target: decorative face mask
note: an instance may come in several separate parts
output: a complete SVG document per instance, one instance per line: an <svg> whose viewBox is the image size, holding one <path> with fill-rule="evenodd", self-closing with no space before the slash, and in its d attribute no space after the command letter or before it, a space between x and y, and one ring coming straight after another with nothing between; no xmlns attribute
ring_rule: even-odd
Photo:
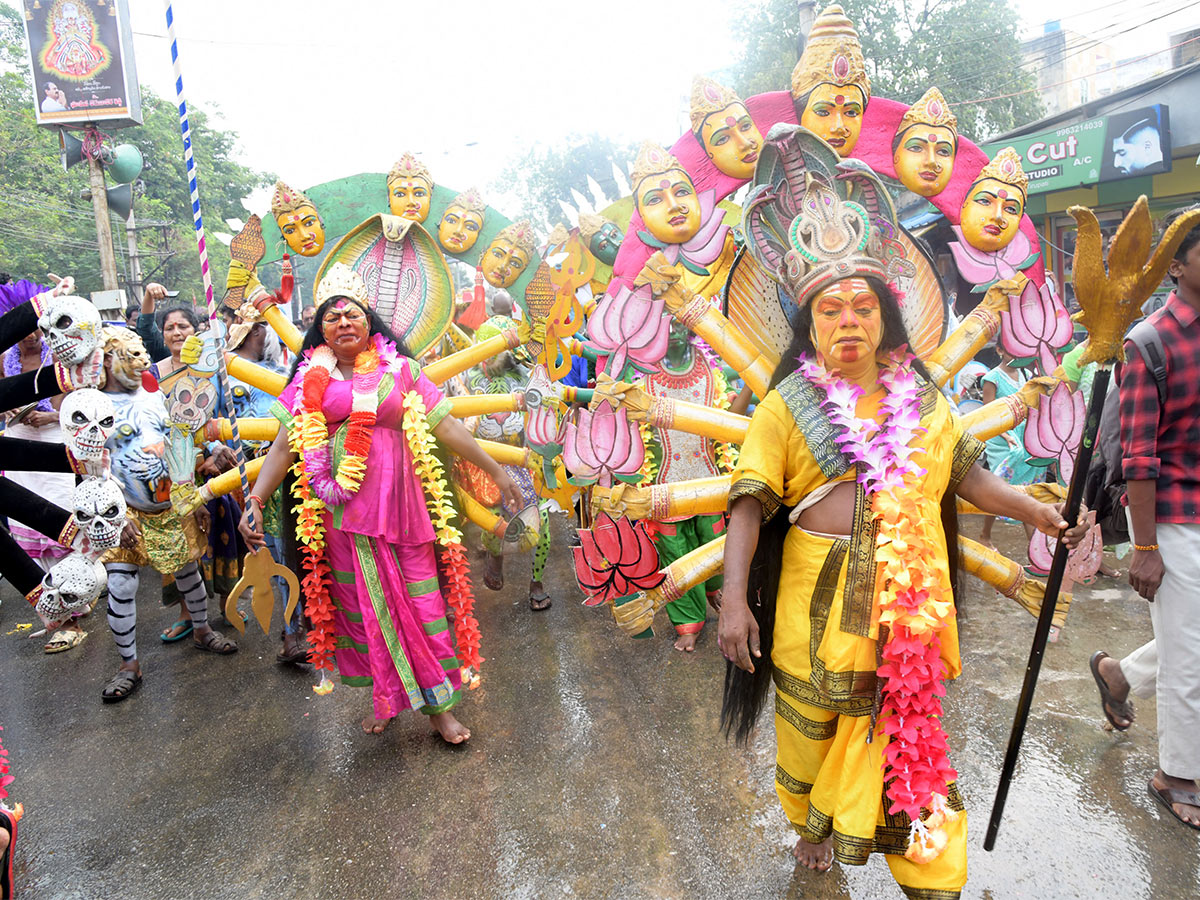
<svg viewBox="0 0 1200 900"><path fill-rule="evenodd" d="M854 85L840 86L828 83L823 83L816 86L809 95L800 120L800 125L815 133L829 144L843 158L850 156L855 146L862 128L862 117L866 103L861 89Z"/></svg>
<svg viewBox="0 0 1200 900"><path fill-rule="evenodd" d="M623 240L624 235L616 224L611 222L605 222L592 236L588 243L588 249L598 260L610 266L614 263Z"/></svg>
<svg viewBox="0 0 1200 900"><path fill-rule="evenodd" d="M44 314L37 323L46 335L47 342L56 361L66 366L76 366L93 354L99 338L101 326L100 313L91 302L79 297L67 295L51 297Z"/></svg>
<svg viewBox="0 0 1200 900"><path fill-rule="evenodd" d="M484 277L493 287L504 288L511 287L523 273L529 262L530 254L524 249L517 246L511 241L501 236L497 236L484 252L480 262Z"/></svg>
<svg viewBox="0 0 1200 900"><path fill-rule="evenodd" d="M301 256L310 257L318 255L323 248L325 239L324 227L315 207L308 205L300 205L295 209L282 212L276 216L277 225L290 249Z"/></svg>
<svg viewBox="0 0 1200 900"><path fill-rule="evenodd" d="M844 377L853 378L868 366L874 364L876 351L881 341L882 325L880 302L875 292L866 280L856 277L834 282L817 294L812 301L812 339L818 355L818 361L828 369L839 371Z"/></svg>
<svg viewBox="0 0 1200 900"><path fill-rule="evenodd" d="M462 206L451 204L445 211L439 224L437 234L439 242L446 251L455 254L460 254L469 250L474 246L483 227L483 216L477 212L465 210Z"/></svg>
<svg viewBox="0 0 1200 900"><path fill-rule="evenodd" d="M42 581L44 591L36 606L36 611L47 620L60 621L79 614L98 598L107 581L107 575L104 566L98 561L92 561L80 554L72 554L51 567Z"/></svg>
<svg viewBox="0 0 1200 900"><path fill-rule="evenodd" d="M745 106L741 102L732 104L723 110L709 114L703 121L698 135L708 156L722 173L743 180L752 177L763 141L761 134L753 122Z"/></svg>
<svg viewBox="0 0 1200 900"><path fill-rule="evenodd" d="M105 446L115 427L115 407L110 397L95 388L83 388L68 393L61 404L60 423L65 442L76 459L83 460L96 460L102 457Z"/></svg>
<svg viewBox="0 0 1200 900"><path fill-rule="evenodd" d="M999 251L1008 245L1015 237L1024 210L1025 200L1024 195L1018 188L994 178L982 178L972 185L961 207L960 226L966 241L975 248L989 252Z"/></svg>
<svg viewBox="0 0 1200 900"><path fill-rule="evenodd" d="M941 192L951 178L956 152L956 138L954 132L948 128L920 123L905 130L897 144L893 156L894 165L899 179L906 188L922 197L931 197Z"/></svg>
<svg viewBox="0 0 1200 900"><path fill-rule="evenodd" d="M396 178L388 182L389 206L391 214L417 222L424 222L429 213L432 193L431 185L422 178Z"/></svg>
<svg viewBox="0 0 1200 900"><path fill-rule="evenodd" d="M73 497L74 519L88 539L93 552L105 551L117 547L126 521L126 501L120 488L114 480L91 477L84 480L76 487Z"/></svg>
<svg viewBox="0 0 1200 900"><path fill-rule="evenodd" d="M183 374L173 385L168 400L168 413L172 424L180 426L192 431L198 431L211 416L216 404L216 387L209 379Z"/></svg>
<svg viewBox="0 0 1200 900"><path fill-rule="evenodd" d="M638 210L650 234L661 242L678 244L685 243L695 236L701 225L701 210L694 186L689 176L681 169L672 169L663 173L648 175L639 182L635 194Z"/></svg>

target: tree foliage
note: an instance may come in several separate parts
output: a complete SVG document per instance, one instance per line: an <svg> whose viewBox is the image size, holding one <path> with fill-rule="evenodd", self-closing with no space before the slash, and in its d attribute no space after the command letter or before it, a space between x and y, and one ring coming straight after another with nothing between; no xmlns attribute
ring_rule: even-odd
<svg viewBox="0 0 1200 900"><path fill-rule="evenodd" d="M544 237L556 223L566 221L559 200L575 206L571 190L579 191L590 203L593 197L587 182L589 176L598 183L604 194L613 201L622 196L612 172L614 163L622 172L627 171L637 152L637 145L620 143L598 134L570 138L553 146L538 145L531 153L509 163L493 184L490 192L510 194L521 209L513 218L527 218Z"/></svg>
<svg viewBox="0 0 1200 900"><path fill-rule="evenodd" d="M979 141L1037 118L1043 113L1034 75L1022 69L1017 14L1009 0L845 0L843 6L859 32L874 95L912 104L931 86L937 86L954 108L962 134ZM733 69L733 86L744 96L788 88L801 40L797 0L754 0L735 21L734 32L743 49ZM818 2L814 12L819 13L825 3Z"/></svg>
<svg viewBox="0 0 1200 900"><path fill-rule="evenodd" d="M75 276L80 294L103 289L92 204L79 196L89 185L86 164L77 165L65 172L60 164L58 130L37 127L22 24L17 10L0 3L0 270L42 282L48 272ZM143 88L143 126L110 131L112 144L132 143L142 152L146 165L136 186L134 206L144 275L203 303L202 284L192 222L191 206L175 104ZM193 143L213 277L219 296L229 259L228 248L212 235L230 231L224 220L249 216L241 200L273 179L236 162L236 133L217 129L203 111L189 107ZM127 247L123 221L112 217L120 280L126 287Z"/></svg>

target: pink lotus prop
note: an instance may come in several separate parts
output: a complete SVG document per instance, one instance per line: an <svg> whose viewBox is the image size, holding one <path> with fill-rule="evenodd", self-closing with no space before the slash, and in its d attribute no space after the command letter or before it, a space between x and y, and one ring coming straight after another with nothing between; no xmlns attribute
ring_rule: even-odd
<svg viewBox="0 0 1200 900"><path fill-rule="evenodd" d="M543 478L551 490L557 490L558 486L555 474L554 459L562 453L565 431L565 425L559 421L555 408L556 396L547 368L539 363L534 369L525 390L526 421L524 433L527 446L542 458Z"/></svg>
<svg viewBox="0 0 1200 900"><path fill-rule="evenodd" d="M960 226L950 226L959 240L948 244L960 273L965 279L974 283L972 293L983 293L998 281L1014 277L1020 271L1029 267L1038 259L1039 253L1025 234L1019 230L1007 246L998 251L983 251L972 246L964 239Z"/></svg>
<svg viewBox="0 0 1200 900"><path fill-rule="evenodd" d="M1030 455L1030 464L1036 466L1047 466L1057 461L1059 465L1059 476L1063 483L1069 484L1073 473L1075 455L1081 439L1086 413L1082 392L1072 392L1065 383L1059 382L1050 395L1042 398L1037 408L1030 407L1024 435L1025 446Z"/></svg>
<svg viewBox="0 0 1200 900"><path fill-rule="evenodd" d="M630 422L625 407L615 410L607 403L601 403L594 412L580 408L577 421L567 424L563 461L572 474L568 480L579 487L598 483L603 487L611 487L613 478L633 484L641 478L640 470L644 462L645 447L636 423Z"/></svg>
<svg viewBox="0 0 1200 900"><path fill-rule="evenodd" d="M1065 572L1064 579L1073 582L1082 582L1093 577L1101 567L1103 552L1103 542L1100 525L1094 525L1076 548L1069 553ZM1057 543L1056 539L1039 531L1034 534L1030 541L1028 552L1031 564L1029 568L1034 574L1043 576L1049 573Z"/></svg>
<svg viewBox="0 0 1200 900"><path fill-rule="evenodd" d="M585 605L592 606L615 601L656 587L664 581L665 575L659 571L659 557L653 542L640 522L634 523L624 516L614 521L607 513L600 513L591 530L579 530L581 545L573 548L576 576L585 597Z"/></svg>
<svg viewBox="0 0 1200 900"><path fill-rule="evenodd" d="M608 356L601 369L619 381L627 377L626 369L630 366L644 373L654 372L667 350L671 317L665 310L664 298L655 299L648 284L633 290L621 285L615 294L606 294L587 323L587 334L590 342L602 356Z"/></svg>
<svg viewBox="0 0 1200 900"><path fill-rule="evenodd" d="M1004 351L1013 358L1017 367L1024 367L1033 359L1037 360L1043 374L1051 375L1058 364L1056 352L1069 342L1073 334L1073 327L1067 311L1049 284L1038 287L1031 281L1027 281L1019 296L1009 295L1009 310L1000 312L1002 325L1001 344Z"/></svg>

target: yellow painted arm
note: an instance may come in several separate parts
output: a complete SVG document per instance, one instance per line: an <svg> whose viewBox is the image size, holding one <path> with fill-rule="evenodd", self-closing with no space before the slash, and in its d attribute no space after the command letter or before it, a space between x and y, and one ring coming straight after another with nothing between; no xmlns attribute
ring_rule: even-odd
<svg viewBox="0 0 1200 900"><path fill-rule="evenodd" d="M231 353L225 353L227 370L231 376L260 389L274 396L278 397L287 386L288 380L284 374L272 371Z"/></svg>
<svg viewBox="0 0 1200 900"><path fill-rule="evenodd" d="M241 484L239 470L235 467L211 479L201 487L199 492L202 502L206 503L211 500L231 493L239 488ZM246 465L246 471L249 482L253 484L266 458L265 456L248 461Z"/></svg>
<svg viewBox="0 0 1200 900"><path fill-rule="evenodd" d="M498 537L502 537L506 529L505 523L501 518L478 502L465 491L455 485L454 489L460 510L466 518L484 530Z"/></svg>
<svg viewBox="0 0 1200 900"><path fill-rule="evenodd" d="M732 477L727 475L644 487L618 484L611 488L592 487L592 513L607 512L614 518L624 515L632 520L649 519L661 521L675 517L722 514L726 510Z"/></svg>
<svg viewBox="0 0 1200 900"><path fill-rule="evenodd" d="M513 392L508 394L484 394L450 397L451 415L457 418L464 418L495 413L519 411L524 409L524 394L520 392Z"/></svg>
<svg viewBox="0 0 1200 900"><path fill-rule="evenodd" d="M720 442L741 444L745 439L751 418L728 411L672 398L655 398L648 394L641 385L614 380L606 373L599 373L591 406L593 410L600 401L605 401L614 407L623 406L629 411L629 417L635 421L645 421L654 426L704 436Z"/></svg>
<svg viewBox="0 0 1200 900"><path fill-rule="evenodd" d="M681 557L662 570L667 577L659 587L639 594L633 599L620 606L613 606L613 615L619 627L629 635L637 635L650 628L655 614L669 603L679 598L691 588L722 572L726 536L723 535Z"/></svg>
<svg viewBox="0 0 1200 900"><path fill-rule="evenodd" d="M238 418L239 435L243 440L260 441L269 441L275 439L280 427L280 421L271 417L264 418ZM225 418L209 419L202 432L195 433L195 440L198 445L215 440L232 440L232 431L229 419Z"/></svg>
<svg viewBox="0 0 1200 900"><path fill-rule="evenodd" d="M518 329L507 329L506 331L458 352L434 361L424 366L423 373L436 384L440 385L450 378L506 350L514 349L521 344Z"/></svg>
<svg viewBox="0 0 1200 900"><path fill-rule="evenodd" d="M1010 295L1018 295L1028 279L1020 273L1013 279L1001 281L989 288L983 299L965 318L962 322L932 354L926 365L938 386L942 387L989 342L998 334L1001 326L1000 312L1008 307Z"/></svg>
<svg viewBox="0 0 1200 900"><path fill-rule="evenodd" d="M303 342L303 335L293 322L287 318L281 307L274 303L265 304L262 316L277 334L286 346L294 353L299 353Z"/></svg>
<svg viewBox="0 0 1200 900"><path fill-rule="evenodd" d="M1028 380L1015 394L992 401L962 417L962 422L966 431L980 440L987 440L1011 429L1026 419L1029 408L1037 408L1040 398L1052 391L1058 380L1052 377L1042 376Z"/></svg>
<svg viewBox="0 0 1200 900"><path fill-rule="evenodd" d="M996 588L1000 593L1014 600L1035 618L1039 615L1045 590L1045 584L1026 576L1023 567L994 550L961 535L958 540L959 552L959 563L962 569ZM1052 623L1060 628L1064 626L1071 599L1070 594L1063 592L1058 598Z"/></svg>
<svg viewBox="0 0 1200 900"><path fill-rule="evenodd" d="M478 445L490 456L499 463L529 468L532 468L531 457L531 451L527 448L477 438Z"/></svg>

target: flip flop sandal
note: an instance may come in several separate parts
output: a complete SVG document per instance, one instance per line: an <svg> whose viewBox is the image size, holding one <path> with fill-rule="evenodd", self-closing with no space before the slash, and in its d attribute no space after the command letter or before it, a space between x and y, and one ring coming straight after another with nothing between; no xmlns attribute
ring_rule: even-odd
<svg viewBox="0 0 1200 900"><path fill-rule="evenodd" d="M552 604L552 598L544 589L535 593L531 593L529 597L529 604L532 611L543 611L549 609Z"/></svg>
<svg viewBox="0 0 1200 900"><path fill-rule="evenodd" d="M1100 692L1102 701L1102 711L1105 717L1115 730L1126 731L1134 721L1135 714L1132 702L1127 699L1120 702L1116 701L1110 689L1100 673L1099 665L1102 660L1109 657L1105 651L1096 651L1091 657L1089 665L1095 681ZM1115 720L1117 716L1126 719L1129 724L1121 725ZM1110 705L1114 712L1109 712Z"/></svg>
<svg viewBox="0 0 1200 900"><path fill-rule="evenodd" d="M236 644L218 631L211 630L198 638L193 638L193 647L199 650L220 655L229 655L237 652L238 648Z"/></svg>
<svg viewBox="0 0 1200 900"><path fill-rule="evenodd" d="M194 628L191 620L178 620L171 627L160 634L160 639L165 643L171 643L179 641L193 633ZM183 630L173 636L169 633L178 628L183 628Z"/></svg>
<svg viewBox="0 0 1200 900"><path fill-rule="evenodd" d="M0 897L9 898L13 896L13 867L14 851L18 833L18 826L20 807L15 812L7 809L0 805L0 829L8 831L9 837L8 845L4 853L0 855Z"/></svg>
<svg viewBox="0 0 1200 900"><path fill-rule="evenodd" d="M119 670L102 691L102 701L106 703L115 703L124 700L137 690L142 681L142 677L139 673L129 670Z"/></svg>
<svg viewBox="0 0 1200 900"><path fill-rule="evenodd" d="M1175 811L1172 804L1185 804L1200 807L1200 792L1168 788L1158 789L1151 780L1148 784L1148 790L1151 796L1162 804L1171 815L1175 819L1187 827L1200 831L1200 825L1185 820Z"/></svg>
<svg viewBox="0 0 1200 900"><path fill-rule="evenodd" d="M63 629L55 632L47 642L43 649L46 654L60 653L72 649L83 641L87 636L87 632Z"/></svg>

